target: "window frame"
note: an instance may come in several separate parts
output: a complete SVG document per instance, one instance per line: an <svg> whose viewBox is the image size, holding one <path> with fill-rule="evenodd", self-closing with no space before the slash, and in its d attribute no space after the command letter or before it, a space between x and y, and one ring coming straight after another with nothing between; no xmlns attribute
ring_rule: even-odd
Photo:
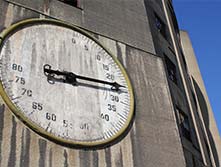
<svg viewBox="0 0 221 167"><path fill-rule="evenodd" d="M58 1L70 6L75 7L81 9L82 9L81 6L80 0L58 0Z"/></svg>
<svg viewBox="0 0 221 167"><path fill-rule="evenodd" d="M191 134L191 130L190 121L188 115L184 112L178 107L176 107L176 109L178 120L178 125L182 136L184 137L191 142L192 142Z"/></svg>
<svg viewBox="0 0 221 167"><path fill-rule="evenodd" d="M167 27L164 21L154 12L154 23L156 28L158 32L160 32L161 35L167 40L168 40L167 30L166 29Z"/></svg>
<svg viewBox="0 0 221 167"><path fill-rule="evenodd" d="M168 78L174 83L178 86L178 79L177 70L177 66L171 61L169 57L164 54L164 58L167 71L168 75Z"/></svg>

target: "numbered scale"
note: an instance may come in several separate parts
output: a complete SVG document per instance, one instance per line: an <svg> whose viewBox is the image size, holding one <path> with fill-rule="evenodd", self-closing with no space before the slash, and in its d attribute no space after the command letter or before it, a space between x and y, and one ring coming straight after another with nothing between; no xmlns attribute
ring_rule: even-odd
<svg viewBox="0 0 221 167"><path fill-rule="evenodd" d="M1 95L8 106L18 118L24 122L29 127L39 134L56 142L75 146L88 147L93 147L107 145L119 138L128 128L132 121L134 110L134 100L132 88L126 72L115 56L108 52L97 40L78 28L61 22L43 19L33 19L20 22L12 26L1 33L0 46L0 77L1 81L0 90Z"/></svg>

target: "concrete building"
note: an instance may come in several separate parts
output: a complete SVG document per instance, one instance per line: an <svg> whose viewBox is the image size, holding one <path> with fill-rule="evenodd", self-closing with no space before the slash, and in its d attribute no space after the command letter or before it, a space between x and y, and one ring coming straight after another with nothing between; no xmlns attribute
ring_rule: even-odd
<svg viewBox="0 0 221 167"><path fill-rule="evenodd" d="M63 166L68 167L132 167L221 167L221 139L213 115L189 37L187 33L179 29L171 0L72 0L40 0L36 1L24 0L0 0L0 32L14 24L26 19L37 18L44 18L60 20L83 29L92 35L114 54L126 69L132 83L136 102L134 121L131 127L122 139L107 147L96 149L81 149L57 144L43 136L39 135L29 128L12 113L1 98L0 102L0 167L13 167L17 166L24 167L59 167Z"/></svg>

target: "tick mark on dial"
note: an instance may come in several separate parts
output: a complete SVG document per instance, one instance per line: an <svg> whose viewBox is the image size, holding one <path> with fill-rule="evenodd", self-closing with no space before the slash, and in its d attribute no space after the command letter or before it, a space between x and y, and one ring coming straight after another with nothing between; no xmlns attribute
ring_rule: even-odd
<svg viewBox="0 0 221 167"><path fill-rule="evenodd" d="M30 116L37 110L33 110L32 112L27 115Z"/></svg>
<svg viewBox="0 0 221 167"><path fill-rule="evenodd" d="M125 105L129 106L128 102L125 102L121 101L119 102Z"/></svg>
<svg viewBox="0 0 221 167"><path fill-rule="evenodd" d="M45 130L48 131L48 130L50 126L51 122L47 125L47 126Z"/></svg>
<svg viewBox="0 0 221 167"><path fill-rule="evenodd" d="M16 97L15 97L11 99L12 101L18 99L22 97L23 96L18 96Z"/></svg>
<svg viewBox="0 0 221 167"><path fill-rule="evenodd" d="M119 113L116 113L121 117L119 118L123 121L126 121L127 118Z"/></svg>
<svg viewBox="0 0 221 167"><path fill-rule="evenodd" d="M111 122L111 124L113 128L114 133L116 133L120 130Z"/></svg>

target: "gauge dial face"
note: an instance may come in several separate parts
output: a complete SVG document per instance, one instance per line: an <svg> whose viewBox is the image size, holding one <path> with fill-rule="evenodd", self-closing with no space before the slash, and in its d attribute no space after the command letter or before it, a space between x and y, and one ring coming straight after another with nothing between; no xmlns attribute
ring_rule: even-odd
<svg viewBox="0 0 221 167"><path fill-rule="evenodd" d="M134 104L132 89L127 75L121 64L97 41L83 31L76 28L63 25L58 25L57 22L46 22L42 21L36 21L31 24L23 23L23 26L17 25L13 27L13 34L10 30L5 34L1 43L0 62L0 70L2 89L1 93L6 102L15 114L30 127L41 134L57 141L69 144L75 144L85 146L94 146L108 143L120 136L128 127L133 116Z"/></svg>

